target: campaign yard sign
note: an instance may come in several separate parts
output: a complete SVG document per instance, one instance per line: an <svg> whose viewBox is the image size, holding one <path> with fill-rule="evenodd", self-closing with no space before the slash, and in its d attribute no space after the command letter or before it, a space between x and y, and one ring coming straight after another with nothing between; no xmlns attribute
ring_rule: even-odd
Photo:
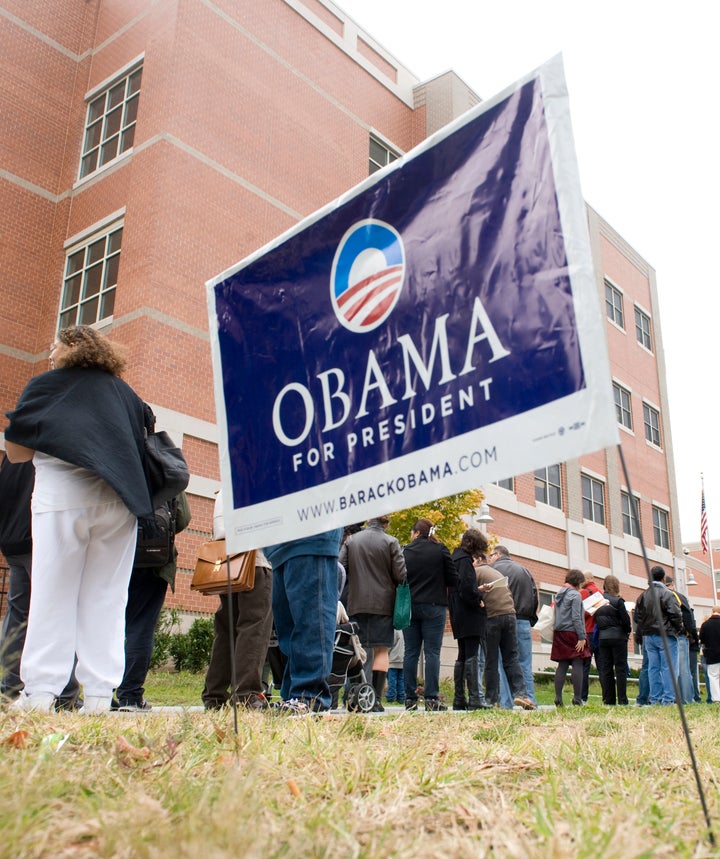
<svg viewBox="0 0 720 859"><path fill-rule="evenodd" d="M618 442L607 353L573 145L562 62L558 56L490 101L479 105L400 159L207 284L228 547L239 550L296 538L401 509L571 458Z"/></svg>

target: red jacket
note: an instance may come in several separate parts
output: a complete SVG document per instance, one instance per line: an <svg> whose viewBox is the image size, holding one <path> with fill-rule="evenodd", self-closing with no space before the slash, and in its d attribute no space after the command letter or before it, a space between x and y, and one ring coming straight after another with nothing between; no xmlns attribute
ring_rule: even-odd
<svg viewBox="0 0 720 859"><path fill-rule="evenodd" d="M598 586L592 581L588 581L583 589L581 589L581 597L584 600L591 595L597 593L602 593ZM595 623L594 616L589 614L588 612L584 612L585 629L588 634L592 634L594 632L596 624Z"/></svg>

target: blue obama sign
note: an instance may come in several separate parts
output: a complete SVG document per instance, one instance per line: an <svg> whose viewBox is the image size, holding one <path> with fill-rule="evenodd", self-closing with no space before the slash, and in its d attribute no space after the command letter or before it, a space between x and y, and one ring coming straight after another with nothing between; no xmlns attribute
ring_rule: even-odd
<svg viewBox="0 0 720 859"><path fill-rule="evenodd" d="M310 534L409 506L577 456L617 442L606 348L573 147L561 60L557 57L500 95L469 112L404 157L207 284L228 540L231 549L244 549Z"/></svg>

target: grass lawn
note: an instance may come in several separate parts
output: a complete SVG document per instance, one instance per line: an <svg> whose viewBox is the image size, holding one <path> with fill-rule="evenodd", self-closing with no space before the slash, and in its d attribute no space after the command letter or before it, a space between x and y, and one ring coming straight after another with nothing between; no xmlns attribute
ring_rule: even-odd
<svg viewBox="0 0 720 859"><path fill-rule="evenodd" d="M177 712L99 716L0 713L0 829L0 857L149 859L199 857L368 857L444 857L516 857L624 859L635 857L708 857L720 855L708 842L705 823L676 708L606 708L593 703L587 707L533 712L405 713L387 718L357 715L299 719L241 711L236 736L231 713ZM718 709L702 704L685 708L713 825L720 819ZM153 674L146 693L153 703L199 703L202 676Z"/></svg>
<svg viewBox="0 0 720 859"><path fill-rule="evenodd" d="M151 703L161 705L201 705L201 695L205 675L186 672L153 671L148 676L146 684L146 697ZM537 675L536 680L536 698L540 705L551 705L554 701L553 675ZM450 707L453 696L453 686L451 681L445 680L440 683L441 694ZM589 703L601 703L601 693L599 683L593 680L590 686ZM565 703L569 706L572 696L572 691L568 680L565 690ZM637 686L630 683L628 691L632 701L635 697ZM275 690L275 699L279 695Z"/></svg>

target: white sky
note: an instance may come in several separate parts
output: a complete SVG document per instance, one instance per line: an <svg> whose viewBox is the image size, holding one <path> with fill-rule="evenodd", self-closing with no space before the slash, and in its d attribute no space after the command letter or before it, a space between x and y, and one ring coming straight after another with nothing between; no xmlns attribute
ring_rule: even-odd
<svg viewBox="0 0 720 859"><path fill-rule="evenodd" d="M712 263L713 246L720 252L717 206L720 195L718 93L718 18L709 0L606 0L602 3L562 0L335 0L340 7L422 81L452 68L483 99L489 98L556 54L563 53L583 197L656 270L667 371L673 445L683 541L699 541L701 478L704 474L710 537L720 539L720 454L715 439L719 428L720 392L715 390L715 365L711 355L719 299L720 281Z"/></svg>

